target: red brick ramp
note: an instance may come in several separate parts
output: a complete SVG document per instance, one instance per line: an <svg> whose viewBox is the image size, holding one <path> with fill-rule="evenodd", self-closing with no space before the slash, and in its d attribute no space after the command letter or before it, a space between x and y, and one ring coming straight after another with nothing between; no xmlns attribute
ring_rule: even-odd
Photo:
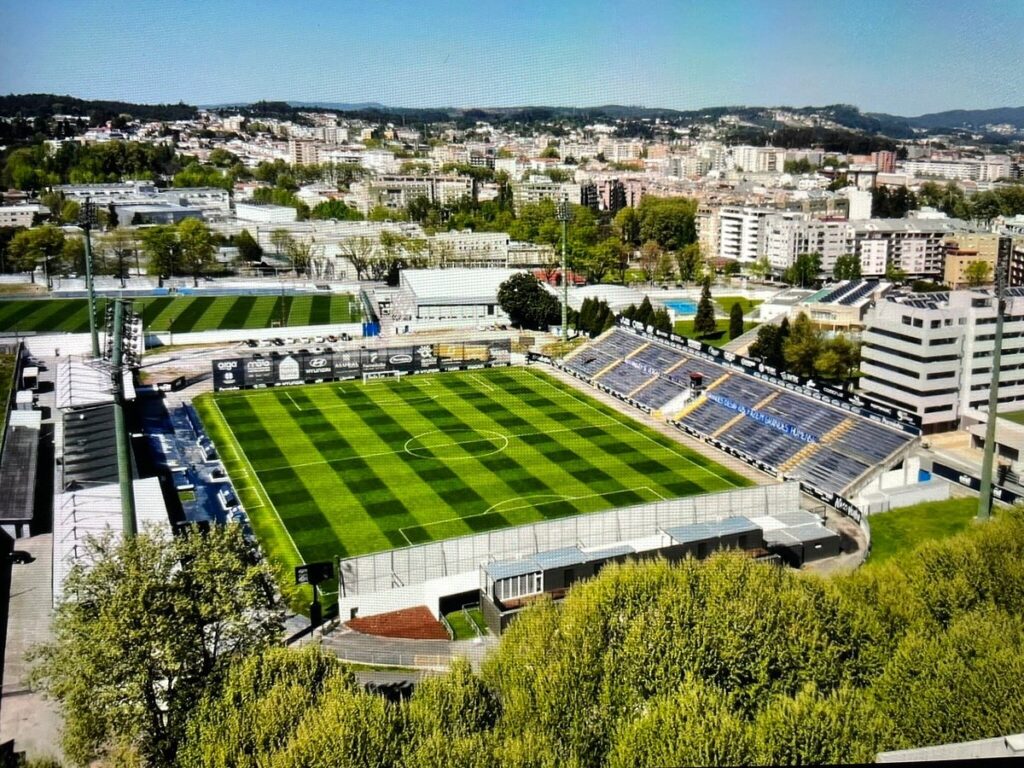
<svg viewBox="0 0 1024 768"><path fill-rule="evenodd" d="M435 619L427 607L420 606L406 609L363 618L357 618L346 622L346 626L361 633L385 637L424 640L450 640L449 636L444 626Z"/></svg>

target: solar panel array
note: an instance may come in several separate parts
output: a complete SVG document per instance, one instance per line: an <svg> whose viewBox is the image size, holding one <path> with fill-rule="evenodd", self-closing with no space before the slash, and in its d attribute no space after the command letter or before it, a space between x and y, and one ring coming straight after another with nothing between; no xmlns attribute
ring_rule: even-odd
<svg viewBox="0 0 1024 768"><path fill-rule="evenodd" d="M830 492L841 493L868 472L908 446L912 437L863 417L691 355L676 347L645 339L619 327L606 336L587 345L563 364L567 369L657 411L688 390L689 372L700 372L704 377L704 385L732 402L778 420L811 436L816 442L807 442L781 428L776 428L705 397L681 414L669 414L682 424L784 474ZM850 284L856 286L849 296L875 287L869 280L866 285Z"/></svg>

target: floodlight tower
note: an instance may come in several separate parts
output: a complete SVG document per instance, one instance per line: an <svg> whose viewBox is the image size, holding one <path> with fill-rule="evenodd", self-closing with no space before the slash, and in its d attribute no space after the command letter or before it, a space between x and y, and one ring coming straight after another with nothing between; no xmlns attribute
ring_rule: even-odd
<svg viewBox="0 0 1024 768"><path fill-rule="evenodd" d="M992 475L994 459L999 384L1001 360L1001 349L1003 333L1003 320L1006 306L1005 291L1005 269L1003 264L998 264L996 275L996 316L994 345L992 355L992 381L990 386L980 489L977 519L982 522L990 517L992 504Z"/></svg>
<svg viewBox="0 0 1024 768"><path fill-rule="evenodd" d="M91 230L96 220L96 209L90 198L87 197L80 210L79 217L79 224L84 232L84 246L88 303L89 326L91 341L91 354L94 359L100 356L98 337L95 314L96 310L93 280L91 241Z"/></svg>
<svg viewBox="0 0 1024 768"><path fill-rule="evenodd" d="M124 410L125 397L124 382L124 326L125 314L130 315L130 304L125 305L119 297L114 303L112 322L112 339L109 346L111 354L111 371L114 396L115 436L122 510L122 527L124 540L136 537L137 529L133 489L131 455L128 440Z"/></svg>
<svg viewBox="0 0 1024 768"><path fill-rule="evenodd" d="M562 341L568 342L568 311L567 255L567 227L572 218L572 211L568 201L564 200L558 203L556 210L556 219L562 223L561 260L561 275L563 292L561 313Z"/></svg>

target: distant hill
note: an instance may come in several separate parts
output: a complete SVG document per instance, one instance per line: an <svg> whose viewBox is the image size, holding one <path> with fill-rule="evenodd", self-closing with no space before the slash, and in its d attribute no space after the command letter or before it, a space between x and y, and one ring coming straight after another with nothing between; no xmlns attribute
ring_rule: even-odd
<svg viewBox="0 0 1024 768"><path fill-rule="evenodd" d="M49 117L56 114L63 114L87 117L93 125L126 114L138 120L184 120L194 118L198 112L194 106L183 104L138 104L118 101L96 100L85 100L67 95L43 94L0 95L0 117Z"/></svg>
<svg viewBox="0 0 1024 768"><path fill-rule="evenodd" d="M950 128L968 128L979 129L986 125L1011 124L1019 129L1024 128L1024 106L1015 108L1009 107L980 110L954 110L927 114L911 118L904 118L912 125L927 129Z"/></svg>

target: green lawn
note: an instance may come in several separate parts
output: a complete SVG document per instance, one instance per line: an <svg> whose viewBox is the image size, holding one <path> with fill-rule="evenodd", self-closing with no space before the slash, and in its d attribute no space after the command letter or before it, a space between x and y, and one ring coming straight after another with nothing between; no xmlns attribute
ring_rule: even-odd
<svg viewBox="0 0 1024 768"><path fill-rule="evenodd" d="M720 297L714 297L714 301L720 310L727 314L730 312L734 303L739 303L743 312L744 316L749 315L752 310L762 303L762 300L754 300L738 296L724 296Z"/></svg>
<svg viewBox="0 0 1024 768"><path fill-rule="evenodd" d="M359 303L352 295L260 296L219 296L155 297L135 300L135 311L140 313L147 330L185 332L218 329L260 329L275 326L296 326L356 322L360 320ZM15 300L0 300L0 331L73 332L87 332L89 327L86 299L61 299ZM102 321L106 300L97 300L97 317Z"/></svg>
<svg viewBox="0 0 1024 768"><path fill-rule="evenodd" d="M1011 413L998 413L998 417L1012 422L1018 424L1024 424L1024 410Z"/></svg>
<svg viewBox="0 0 1024 768"><path fill-rule="evenodd" d="M872 539L870 564L881 563L898 553L907 551L923 541L948 538L964 530L977 513L978 503L977 498L953 498L938 502L928 502L869 516Z"/></svg>
<svg viewBox="0 0 1024 768"><path fill-rule="evenodd" d="M16 356L12 354L0 354L0 410L0 435L2 435L5 427L7 414L6 408L12 387L16 361Z"/></svg>
<svg viewBox="0 0 1024 768"><path fill-rule="evenodd" d="M706 343L716 347L722 347L731 340L728 335L729 325L729 319L716 319L717 331L722 332L722 337L715 339L700 339ZM673 331L678 335L693 338L700 338L695 335L693 328L694 323L693 319L688 319L675 322ZM757 327L758 323L750 322L744 322L744 330L745 332Z"/></svg>
<svg viewBox="0 0 1024 768"><path fill-rule="evenodd" d="M455 635L456 640L474 639L479 635L473 626L475 624L481 635L489 633L485 621L479 607L469 608L466 612L460 609L446 614L445 618Z"/></svg>
<svg viewBox="0 0 1024 768"><path fill-rule="evenodd" d="M749 485L745 478L534 369L509 368L371 381L365 384L350 382L203 395L194 402L268 555L282 566L353 556L516 525Z"/></svg>

